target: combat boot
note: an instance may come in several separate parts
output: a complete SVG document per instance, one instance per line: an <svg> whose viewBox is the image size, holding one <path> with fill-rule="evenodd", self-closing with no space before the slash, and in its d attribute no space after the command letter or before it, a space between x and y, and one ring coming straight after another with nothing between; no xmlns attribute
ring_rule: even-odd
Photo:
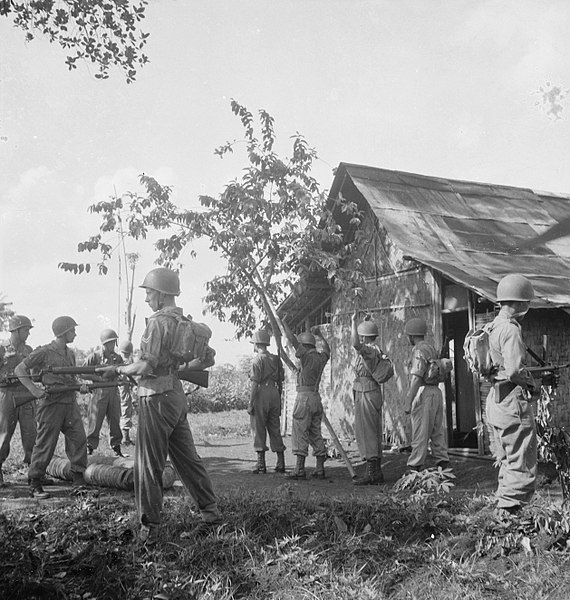
<svg viewBox="0 0 570 600"><path fill-rule="evenodd" d="M324 463L325 463L327 456L316 456L316 468L310 476L317 479L324 479L325 477Z"/></svg>
<svg viewBox="0 0 570 600"><path fill-rule="evenodd" d="M266 471L265 452L259 451L257 453L257 465L256 467L253 471L254 474L266 474Z"/></svg>
<svg viewBox="0 0 570 600"><path fill-rule="evenodd" d="M135 443L131 440L130 435L130 430L128 429L124 429L122 430L123 434L123 445L127 446L132 445Z"/></svg>
<svg viewBox="0 0 570 600"><path fill-rule="evenodd" d="M128 457L129 456L122 453L120 445L116 445L112 447L112 449L117 457L124 458Z"/></svg>
<svg viewBox="0 0 570 600"><path fill-rule="evenodd" d="M289 479L298 480L302 480L306 479L305 462L305 456L301 455L296 455L296 465L294 471L290 474L288 476Z"/></svg>
<svg viewBox="0 0 570 600"><path fill-rule="evenodd" d="M379 463L378 459L371 459L366 461L366 472L363 477L357 478L352 483L357 486L370 485L377 485L384 482L383 475Z"/></svg>
<svg viewBox="0 0 570 600"><path fill-rule="evenodd" d="M275 472L280 473L285 473L285 465L284 452L277 452L277 463L275 468Z"/></svg>
<svg viewBox="0 0 570 600"><path fill-rule="evenodd" d="M42 499L46 499L50 498L50 494L44 491L39 480L33 478L30 482L29 491L29 495L31 498Z"/></svg>
<svg viewBox="0 0 570 600"><path fill-rule="evenodd" d="M0 467L0 487L4 487L6 484L4 480L3 471L2 473L1 465Z"/></svg>

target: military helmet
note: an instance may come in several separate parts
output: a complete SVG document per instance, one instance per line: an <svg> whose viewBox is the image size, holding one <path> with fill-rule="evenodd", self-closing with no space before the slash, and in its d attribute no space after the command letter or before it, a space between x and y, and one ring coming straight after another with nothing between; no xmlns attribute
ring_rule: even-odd
<svg viewBox="0 0 570 600"><path fill-rule="evenodd" d="M23 315L13 315L9 320L9 325L8 330L11 332L25 327L32 328L33 326L29 318Z"/></svg>
<svg viewBox="0 0 570 600"><path fill-rule="evenodd" d="M152 289L168 295L178 296L180 293L180 282L178 274L174 271L170 269L161 267L150 270L145 277L143 283L138 287Z"/></svg>
<svg viewBox="0 0 570 600"><path fill-rule="evenodd" d="M133 345L131 341L129 340L125 340L119 344L119 351L127 354L131 354L133 351Z"/></svg>
<svg viewBox="0 0 570 600"><path fill-rule="evenodd" d="M60 316L55 319L52 324L52 330L55 336L59 337L63 335L78 325L72 317L66 316Z"/></svg>
<svg viewBox="0 0 570 600"><path fill-rule="evenodd" d="M358 325L357 330L358 335L362 336L371 337L377 337L379 333L378 326L373 320L367 320L362 322Z"/></svg>
<svg viewBox="0 0 570 600"><path fill-rule="evenodd" d="M497 286L497 302L508 301L531 301L534 297L534 290L530 281L525 277L519 274L509 274L501 279Z"/></svg>
<svg viewBox="0 0 570 600"><path fill-rule="evenodd" d="M264 330L259 330L254 333L251 343L256 344L266 345L266 346L270 344L270 336L268 332Z"/></svg>
<svg viewBox="0 0 570 600"><path fill-rule="evenodd" d="M309 332L303 332L297 335L297 339L301 344L305 344L313 346L316 346L316 339L314 335Z"/></svg>
<svg viewBox="0 0 570 600"><path fill-rule="evenodd" d="M102 330L100 334L100 341L104 344L110 341L117 340L118 336L116 332L113 329L107 328L103 330Z"/></svg>
<svg viewBox="0 0 570 600"><path fill-rule="evenodd" d="M427 332L427 324L423 319L419 318L412 318L407 321L405 325L404 332L406 335L419 336L425 336Z"/></svg>

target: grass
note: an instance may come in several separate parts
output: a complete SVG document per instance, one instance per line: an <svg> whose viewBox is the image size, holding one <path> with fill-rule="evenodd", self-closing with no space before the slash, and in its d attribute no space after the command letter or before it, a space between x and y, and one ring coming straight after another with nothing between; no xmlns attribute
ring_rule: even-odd
<svg viewBox="0 0 570 600"><path fill-rule="evenodd" d="M96 499L73 500L64 509L40 508L31 513L0 514L0 598L92 600L118 599L198 599L217 600L242 599L381 600L560 600L570 598L570 513L566 509L539 499L516 520L499 521L487 497L450 495L445 485L434 485L435 476L411 478L387 494L342 499L314 493L303 497L285 480L270 492L236 488L219 496L225 524L204 537L193 533L199 517L188 496L167 496L164 505L164 522L157 545L147 550L136 541L137 521L130 498L103 502ZM249 420L244 410L231 413L189 415L195 438L234 437L247 430ZM100 449L108 448L104 437Z"/></svg>

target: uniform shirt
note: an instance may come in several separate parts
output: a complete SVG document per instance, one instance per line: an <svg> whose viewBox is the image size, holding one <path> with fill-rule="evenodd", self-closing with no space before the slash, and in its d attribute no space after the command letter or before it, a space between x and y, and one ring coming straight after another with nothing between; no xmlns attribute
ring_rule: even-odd
<svg viewBox="0 0 570 600"><path fill-rule="evenodd" d="M14 375L14 368L32 352L32 348L24 343L14 344L10 339L0 345L0 378L9 375ZM0 391L11 393L15 398L30 397L30 393L24 385L19 382L17 384L4 388Z"/></svg>
<svg viewBox="0 0 570 600"><path fill-rule="evenodd" d="M51 343L40 347L34 350L23 360L23 364L32 372L37 372L48 367L72 367L76 366L75 353L65 346L63 348L53 340ZM78 384L75 375L67 375L47 373L42 376L42 383L46 385L61 385L66 386ZM72 391L59 394L49 394L46 399L41 401L45 404L62 403L69 404L73 402L75 398L75 392Z"/></svg>
<svg viewBox="0 0 570 600"><path fill-rule="evenodd" d="M493 364L498 365L498 371L494 378L497 380L508 380L506 372L518 374L522 379L528 379L529 385L533 385L532 377L529 372L525 372L524 361L526 353L526 347L523 341L521 327L519 323L516 319L511 318L500 311L497 317L493 321L489 335L489 348Z"/></svg>
<svg viewBox="0 0 570 600"><path fill-rule="evenodd" d="M124 361L120 355L113 351L111 352L106 352L104 348L101 348L96 351L89 354L84 363L85 366L103 366L116 365L123 364Z"/></svg>
<svg viewBox="0 0 570 600"><path fill-rule="evenodd" d="M280 383L284 380L284 374L281 359L277 356L268 352L264 352L256 354L256 355L252 362L249 378L253 383L261 384L269 382Z"/></svg>
<svg viewBox="0 0 570 600"><path fill-rule="evenodd" d="M355 373L357 377L372 377L371 375L384 355L381 349L376 344L363 343L357 349L357 356L354 368L355 368Z"/></svg>
<svg viewBox="0 0 570 600"><path fill-rule="evenodd" d="M425 341L421 341L413 347L409 368L410 375L415 375L419 377L423 380L427 373L429 365L429 361L432 360L438 359L438 354L434 346Z"/></svg>
<svg viewBox="0 0 570 600"><path fill-rule="evenodd" d="M296 356L300 361L300 369L297 375L297 386L312 387L317 392L323 370L329 358L329 354L324 351L317 351L316 348L308 348L300 344L296 352Z"/></svg>

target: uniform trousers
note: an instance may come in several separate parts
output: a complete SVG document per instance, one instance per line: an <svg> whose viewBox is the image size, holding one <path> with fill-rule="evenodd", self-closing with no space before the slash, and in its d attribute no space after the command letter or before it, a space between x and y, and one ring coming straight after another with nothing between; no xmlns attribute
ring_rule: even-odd
<svg viewBox="0 0 570 600"><path fill-rule="evenodd" d="M486 400L486 416L492 432L491 449L494 456L500 464L498 478L498 488L496 492L499 508L522 506L530 502L535 490L537 473L537 449L536 426L532 406L523 396L522 389L518 386L500 402L497 402L496 390L492 387Z"/></svg>
<svg viewBox="0 0 570 600"><path fill-rule="evenodd" d="M314 456L326 456L326 446L321 431L321 427L323 410L320 396L318 392L312 391L298 391L293 411L292 434L292 452L296 455L307 456L309 445L313 448L313 452Z"/></svg>
<svg viewBox="0 0 570 600"><path fill-rule="evenodd" d="M180 479L197 505L202 515L203 520L211 522L219 520L221 516L217 506L217 501L210 478L196 450L187 417L187 403L186 398L178 381L179 389L149 396L140 396L139 407L139 418L134 469L135 491L135 499L140 520L143 525L156 525L160 524L163 499L162 476L168 455Z"/></svg>
<svg viewBox="0 0 570 600"><path fill-rule="evenodd" d="M29 401L16 407L15 397L11 392L4 389L0 389L0 467L4 463L8 456L10 451L10 443L17 425L19 422L21 440L24 453L23 462L30 464L32 452L37 433L34 401Z"/></svg>
<svg viewBox="0 0 570 600"><path fill-rule="evenodd" d="M443 407L443 399L441 391L438 386L421 386L412 403L411 412L412 440L412 451L407 462L408 467L420 468L424 466L427 458L428 448L431 441L431 453L436 462L449 462L444 430Z"/></svg>
<svg viewBox="0 0 570 600"><path fill-rule="evenodd" d="M258 388L258 392L253 404L254 412L250 419L252 432L254 439L254 450L257 452L266 452L268 448L266 443L267 435L269 435L270 446L271 452L284 452L285 448L280 430L281 398L277 387L272 384L261 384Z"/></svg>
<svg viewBox="0 0 570 600"><path fill-rule="evenodd" d="M33 449L29 473L29 479L42 479L55 451L60 433L65 435L65 452L71 464L71 473L83 474L87 466L87 445L85 431L77 402L74 400L68 403L46 403L39 399L36 409L37 427L37 438Z"/></svg>
<svg viewBox="0 0 570 600"><path fill-rule="evenodd" d="M120 408L121 412L120 421L120 428L123 430L129 430L132 428L133 406L133 400L131 386L122 386L119 388L120 400Z"/></svg>
<svg viewBox="0 0 570 600"><path fill-rule="evenodd" d="M99 444L100 433L103 421L106 417L109 426L110 440L110 446L114 447L121 444L122 438L122 433L120 425L121 413L121 407L119 394L117 389L97 391L93 395L89 407L89 425L87 439L87 443L91 448L96 449Z"/></svg>
<svg viewBox="0 0 570 600"><path fill-rule="evenodd" d="M358 449L360 455L363 460L382 459L382 403L383 405L382 393L380 389L365 391L353 390L355 422L354 423L354 431Z"/></svg>

